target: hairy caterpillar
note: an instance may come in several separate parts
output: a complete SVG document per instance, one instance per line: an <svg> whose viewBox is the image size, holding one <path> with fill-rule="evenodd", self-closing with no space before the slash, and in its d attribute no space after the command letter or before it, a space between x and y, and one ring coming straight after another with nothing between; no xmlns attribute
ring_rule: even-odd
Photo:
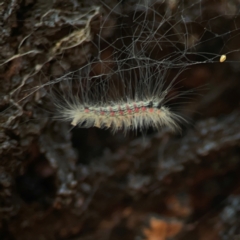
<svg viewBox="0 0 240 240"><path fill-rule="evenodd" d="M70 121L73 126L87 127L111 128L113 132L122 129L125 133L129 130L142 130L151 127L158 130L164 126L168 126L171 130L179 129L178 122L183 119L166 106L168 92L171 88L171 84L166 87L164 85L164 78L166 75L166 70L161 70L156 62L150 64L149 59L145 58L130 59L128 58L124 64L128 62L135 63L120 70L110 72L106 75L100 75L98 81L91 80L89 71L85 79L81 70L78 77L80 93L73 94L72 90L68 90L68 96L63 98L61 102L57 101L56 105L62 118Z"/></svg>

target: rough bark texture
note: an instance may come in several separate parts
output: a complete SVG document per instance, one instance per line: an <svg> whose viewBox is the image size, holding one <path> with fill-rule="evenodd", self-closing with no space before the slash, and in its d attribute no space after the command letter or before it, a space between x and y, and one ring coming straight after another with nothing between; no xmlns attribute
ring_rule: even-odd
<svg viewBox="0 0 240 240"><path fill-rule="evenodd" d="M187 89L193 89L205 85L206 89L202 95L195 97L182 107L184 112L191 111L192 125L187 125L180 136L176 136L165 130L159 133L148 134L143 138L130 135L126 137L120 132L113 136L109 131L94 129L74 129L69 132L69 124L52 120L52 114L54 107L48 95L48 88L37 88L48 81L80 67L87 62L86 56L95 54L92 42L98 31L103 16L109 16L105 22L110 30L102 33L105 38L114 35L121 15L133 13L136 1L94 1L60 0L52 1L36 0L6 0L0 4L0 126L0 240L45 240L62 239L101 240L136 239L157 240L174 239L225 240L240 236L240 114L239 106L240 92L239 52L227 55L229 62L193 65L181 75L181 84ZM240 47L240 17L234 11L238 5L238 1L210 1L202 1L202 23L207 24L199 27L194 16L194 9L199 11L200 5L196 4L188 13L190 19L194 18L193 28L201 43L196 51L218 53L219 49L229 52ZM178 1L172 1L172 5L162 4L164 11L177 9ZM211 31L204 31L204 27L218 31L222 38L213 37ZM176 22L182 15L176 14ZM202 60L198 57L192 61ZM212 37L211 42L205 40ZM228 35L223 33L229 31Z"/></svg>

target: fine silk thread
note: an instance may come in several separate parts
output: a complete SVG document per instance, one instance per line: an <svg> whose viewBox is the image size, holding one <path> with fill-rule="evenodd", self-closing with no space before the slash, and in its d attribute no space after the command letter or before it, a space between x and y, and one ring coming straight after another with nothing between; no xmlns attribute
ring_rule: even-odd
<svg viewBox="0 0 240 240"><path fill-rule="evenodd" d="M125 133L131 130L143 130L151 127L159 131L165 125L174 131L180 129L179 125L186 120L177 113L173 107L182 104L179 97L187 99L187 94L198 88L198 84L184 84L181 88L178 80L184 80L184 76L178 77L186 69L194 65L217 62L222 64L230 62L234 68L239 48L233 49L229 45L239 33L239 28L236 24L234 29L225 28L219 32L215 25L215 21L219 16L234 20L238 14L236 7L236 13L232 12L234 8L226 9L226 13L219 15L214 16L209 19L205 19L208 14L207 8L202 8L202 1L179 1L140 0L136 1L119 1L108 6L105 2L101 1L86 14L87 21L83 20L83 24L64 36L60 34L47 51L35 49L36 46L43 47L37 43L32 50L25 52L25 48L23 47L20 52L1 63L0 66L31 53L40 54L44 56L39 58L40 62L32 69L23 74L21 82L9 94L10 107L0 113L7 117L7 126L16 116L8 116L8 111L12 106L17 108L18 116L23 114L24 99L36 93L35 101L41 103L40 99L45 96L45 91L39 92L46 87L50 87L50 99L56 106L49 105L57 119L68 121L74 126L87 128L92 127L109 128L114 132L122 129ZM51 64L44 69L42 68L52 60L53 68L49 69L50 79L45 77L44 82L36 86L36 82L27 81L31 78L35 78L42 70L46 71ZM31 45L33 39L30 34L21 41L19 47ZM29 95L23 91L19 94L28 84L35 87L29 89ZM69 71L65 75L55 78L63 73L61 71ZM181 115L185 115L186 108L181 110ZM71 25L71 21L66 21L66 25ZM217 46L221 38L222 44ZM211 48L216 42L216 48Z"/></svg>
<svg viewBox="0 0 240 240"><path fill-rule="evenodd" d="M144 51L154 51L149 48L154 47L152 43L155 39L158 28L154 30L151 22L151 27L145 25L148 20L144 18L145 23L141 22L137 26L142 28L140 32L136 33L135 40L120 49L114 49L107 59L102 59L99 57L98 61L102 63L100 74L92 78L94 66L97 62L93 62L82 68L79 72L78 77L74 76L76 81L72 79L67 81L63 81L67 86L68 90L63 92L64 97L59 97L63 100L56 99L55 104L58 110L60 119L70 121L73 126L84 127L84 128L95 127L107 129L111 129L113 133L122 129L125 134L130 130L136 131L137 130L143 131L151 127L156 130L160 130L163 126L167 126L173 131L180 129L179 124L184 119L172 111L169 107L165 106L167 99L167 95L171 88L175 78L169 83L164 82L168 72L168 59L165 61L158 61L151 58ZM152 36L145 37L146 31L151 32ZM99 35L99 39L98 48L101 44L101 35ZM73 91L74 85L77 85L77 90ZM124 36L120 36L120 40L124 41ZM70 84L71 81L77 83L75 84Z"/></svg>
<svg viewBox="0 0 240 240"><path fill-rule="evenodd" d="M124 45L120 48L116 48L113 43L107 42L110 47L100 51L100 55L97 60L91 62L79 70L79 74L73 76L71 81L67 81L67 85L68 91L64 90L60 100L56 97L55 104L59 113L59 119L70 121L73 126L84 127L84 128L95 127L107 129L111 129L114 133L119 130L123 130L125 134L130 130L134 131L138 130L142 131L151 127L158 131L165 126L169 127L173 131L180 129L179 123L185 119L172 111L169 107L165 105L168 101L168 94L171 89L174 82L178 75L169 83L166 82L165 78L171 65L175 62L167 58L160 61L150 57L147 52L153 52L155 47L159 47L157 36L159 26L155 27L154 23L146 19L147 12L143 14L143 20L139 22L137 31L133 33L133 37L129 45ZM100 45L103 40L100 33L98 38L97 49L101 49ZM101 70L97 70L98 74L94 73L94 68L101 62ZM105 52L109 55L106 59L101 59ZM118 41L124 42L124 36L120 36ZM72 80L78 83L71 85ZM78 90L73 90L75 84ZM183 70L182 66L179 73Z"/></svg>
<svg viewBox="0 0 240 240"><path fill-rule="evenodd" d="M60 120L70 121L72 125L85 128L94 127L110 129L114 132L122 129L125 133L131 130L135 131L147 129L151 127L158 130L165 126L169 127L173 131L180 129L179 124L186 120L174 111L167 104L171 101L170 94L175 81L185 68L189 66L201 63L207 63L217 56L205 53L204 60L200 62L192 61L191 58L194 54L192 50L194 43L190 44L190 37L186 23L183 17L177 22L174 15L169 16L158 6L162 6L158 1L149 5L145 0L143 4L138 6L136 11L129 14L134 17L127 17L125 23L117 22L115 31L109 30L106 23L109 16L105 16L104 20L100 28L100 32L97 36L97 40L93 44L99 53L97 57L81 68L78 71L56 80L52 83L59 83L63 85L63 93L60 94L60 98L54 97ZM107 39L105 33L112 32L119 35L112 39ZM174 69L174 76L169 82L169 70ZM184 94L175 94L174 99ZM224 62L224 54L219 61Z"/></svg>

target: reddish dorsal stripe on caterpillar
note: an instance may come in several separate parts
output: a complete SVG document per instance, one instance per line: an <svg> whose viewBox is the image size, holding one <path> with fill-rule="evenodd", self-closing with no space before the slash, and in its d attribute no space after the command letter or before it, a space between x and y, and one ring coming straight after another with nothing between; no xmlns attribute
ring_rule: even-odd
<svg viewBox="0 0 240 240"><path fill-rule="evenodd" d="M100 128L111 128L113 132L115 132L120 129L124 131L142 129L150 127L154 127L155 129L159 129L164 126L167 126L174 130L179 127L178 126L173 118L177 118L168 108L161 106L161 99L158 101L149 100L147 101L131 102L114 103L112 105L98 106L88 106L72 105L72 109L67 109L63 110L65 117L72 120L72 125L76 126L77 125L85 127L92 127L94 126Z"/></svg>

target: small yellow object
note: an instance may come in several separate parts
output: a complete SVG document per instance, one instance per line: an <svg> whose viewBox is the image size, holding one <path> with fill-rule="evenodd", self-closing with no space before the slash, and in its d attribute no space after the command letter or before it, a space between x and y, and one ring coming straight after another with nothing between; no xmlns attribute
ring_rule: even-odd
<svg viewBox="0 0 240 240"><path fill-rule="evenodd" d="M219 60L221 63L225 61L226 59L226 55L221 55L220 60Z"/></svg>

